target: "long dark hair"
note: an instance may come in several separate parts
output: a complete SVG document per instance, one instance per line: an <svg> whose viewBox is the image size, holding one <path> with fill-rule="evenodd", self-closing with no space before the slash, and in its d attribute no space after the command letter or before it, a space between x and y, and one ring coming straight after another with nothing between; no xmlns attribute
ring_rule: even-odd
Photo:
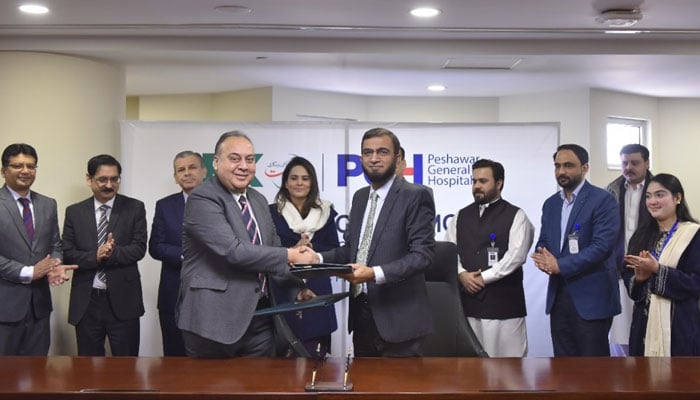
<svg viewBox="0 0 700 400"><path fill-rule="evenodd" d="M628 253L638 255L641 250L649 250L654 247L660 236L661 235L657 219L651 218L637 228L630 240ZM671 192L672 196L681 195L681 201L676 207L676 217L679 222L697 222L691 215L685 197L684 190L678 178L670 174L662 173L656 175L651 178L649 183L655 182Z"/></svg>
<svg viewBox="0 0 700 400"><path fill-rule="evenodd" d="M319 187L315 169L311 162L304 158L303 157L295 156L287 163L282 175L282 183L275 197L275 201L278 212L281 213L286 202L291 202L291 198L289 190L285 187L292 169L297 166L301 166L306 170L309 175L311 185L309 193L304 202L302 209L299 210L302 217L306 217L312 208L319 208L321 207L319 199Z"/></svg>

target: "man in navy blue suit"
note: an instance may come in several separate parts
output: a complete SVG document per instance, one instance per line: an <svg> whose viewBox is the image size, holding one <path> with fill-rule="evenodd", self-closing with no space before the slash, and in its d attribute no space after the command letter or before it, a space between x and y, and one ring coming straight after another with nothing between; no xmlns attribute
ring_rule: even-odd
<svg viewBox="0 0 700 400"><path fill-rule="evenodd" d="M176 155L173 162L175 182L181 187L182 191L168 196L158 201L156 205L149 244L149 253L154 259L162 261L158 298L159 317L161 326L164 356L186 356L181 332L176 325L174 313L180 284L180 272L182 264L182 227L185 203L190 192L202 183L206 175L206 169L202 156L198 153L190 151L182 151Z"/></svg>
<svg viewBox="0 0 700 400"><path fill-rule="evenodd" d="M615 248L620 227L619 213L616 201L609 193L588 183L584 178L589 168L587 150L576 144L560 145L554 155L555 175L561 191L548 198L543 205L540 235L533 258L536 266L542 271L550 275L547 294L546 311L550 316L554 356L603 356L610 355L608 336L613 316L620 313L620 302L615 261Z"/></svg>

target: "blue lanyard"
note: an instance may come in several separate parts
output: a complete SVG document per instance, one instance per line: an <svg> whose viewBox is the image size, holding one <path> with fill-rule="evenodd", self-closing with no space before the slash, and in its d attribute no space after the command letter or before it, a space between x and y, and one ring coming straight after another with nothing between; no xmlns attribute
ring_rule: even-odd
<svg viewBox="0 0 700 400"><path fill-rule="evenodd" d="M659 254L656 253L656 249L654 248L651 253L657 260L659 259L660 255L663 251L670 240L678 225L678 220L676 220L668 234L661 248L661 250Z"/></svg>

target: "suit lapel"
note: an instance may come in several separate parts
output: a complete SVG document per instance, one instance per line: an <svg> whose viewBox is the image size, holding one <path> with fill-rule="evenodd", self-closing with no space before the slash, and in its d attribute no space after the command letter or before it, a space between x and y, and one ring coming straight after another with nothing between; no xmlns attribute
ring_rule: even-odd
<svg viewBox="0 0 700 400"><path fill-rule="evenodd" d="M375 225L373 231L372 238L368 252L367 260L370 260L375 250L378 246L378 243L384 229L387 225L393 208L400 197L401 185L403 184L402 180L395 179L384 201Z"/></svg>
<svg viewBox="0 0 700 400"><path fill-rule="evenodd" d="M19 207L9 191L5 184L0 192L0 200L7 211L15 227L19 232L25 243L25 244L31 248L31 243L29 240L19 209Z"/></svg>
<svg viewBox="0 0 700 400"><path fill-rule="evenodd" d="M116 195L113 207L110 214L108 224L108 233L113 233L114 238L114 233L118 224L119 219L122 214L123 204L123 199L120 195ZM97 234L96 226L95 229L95 238Z"/></svg>

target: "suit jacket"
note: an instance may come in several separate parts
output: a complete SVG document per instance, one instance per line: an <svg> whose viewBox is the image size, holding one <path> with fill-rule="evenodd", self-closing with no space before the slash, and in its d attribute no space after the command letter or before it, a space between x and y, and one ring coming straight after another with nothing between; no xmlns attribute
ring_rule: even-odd
<svg viewBox="0 0 700 400"><path fill-rule="evenodd" d="M49 254L53 257L62 258L62 253L58 225L56 201L33 191L29 191L34 211L33 215L35 228L34 240L30 243L19 209L18 203L4 184L0 191L0 246L0 305L0 322L9 323L20 321L26 316L31 306L37 319L48 316L52 310L51 298L48 280L44 278L34 281L30 284L23 284L20 280L20 270L26 266L32 266Z"/></svg>
<svg viewBox="0 0 700 400"><path fill-rule="evenodd" d="M180 329L223 344L231 344L237 342L247 330L260 297L258 277L259 273L270 274L278 277L280 285L301 284L301 280L296 279L289 273L287 249L280 247L280 240L276 233L265 197L251 187L247 189L246 196L251 207L259 230L263 245L252 245L241 215L241 209L233 195L213 176L195 189L190 195L186 204L183 223L183 261L181 273L181 283L176 310L176 320Z"/></svg>
<svg viewBox="0 0 700 400"><path fill-rule="evenodd" d="M608 318L620 313L620 301L614 253L620 227L619 210L614 198L606 191L585 181L575 201L566 226L566 235L563 246L561 246L561 214L563 201L559 192L547 199L543 205L540 235L536 247L546 247L557 259L561 274L549 276L546 309L547 315L551 312L558 291L562 285L568 290L579 316L586 320L590 320ZM575 223L580 226L578 237L579 253L570 254L568 235L574 231Z"/></svg>
<svg viewBox="0 0 700 400"><path fill-rule="evenodd" d="M162 261L158 294L157 306L160 311L172 314L174 311L180 284L180 272L182 264L182 228L185 203L183 192L179 192L168 196L156 202L155 213L152 226L148 249L149 253L154 259Z"/></svg>
<svg viewBox="0 0 700 400"><path fill-rule="evenodd" d="M387 342L401 342L424 336L431 332L433 324L425 282L424 273L431 264L434 253L434 231L435 207L431 192L421 185L414 185L403 179L395 179L383 204L374 229L367 259L367 266L381 266L385 275L386 282L380 285L368 281L368 302L373 314L379 335ZM349 220L344 237L345 241L344 246L322 253L325 262L350 263L355 261L360 241L361 226L369 198L370 186L357 191L353 198Z"/></svg>
<svg viewBox="0 0 700 400"><path fill-rule="evenodd" d="M605 189L614 197L618 204L620 216L620 230L618 234L618 240L616 248L616 259L618 276L620 277L625 270L625 264L624 259L626 243L625 242L625 192L626 194L625 181L625 176L620 176L609 184ZM645 204L645 194L649 184L653 176L648 170L645 177L644 186L642 190L642 196L639 205L637 227L638 227L650 222L652 218Z"/></svg>
<svg viewBox="0 0 700 400"><path fill-rule="evenodd" d="M116 318L123 320L135 319L144 314L142 289L137 262L145 256L147 239L147 227L144 204L140 201L129 197L117 194L109 219L108 233L112 233L115 241L115 248L110 258L99 265L96 260L97 244L97 230L93 197L67 207L64 223L63 236L65 263L70 264L79 264L79 269L74 272L71 287L68 319L70 324L77 325L84 315L90 302L93 280L98 269L104 268L107 277L108 297Z"/></svg>

